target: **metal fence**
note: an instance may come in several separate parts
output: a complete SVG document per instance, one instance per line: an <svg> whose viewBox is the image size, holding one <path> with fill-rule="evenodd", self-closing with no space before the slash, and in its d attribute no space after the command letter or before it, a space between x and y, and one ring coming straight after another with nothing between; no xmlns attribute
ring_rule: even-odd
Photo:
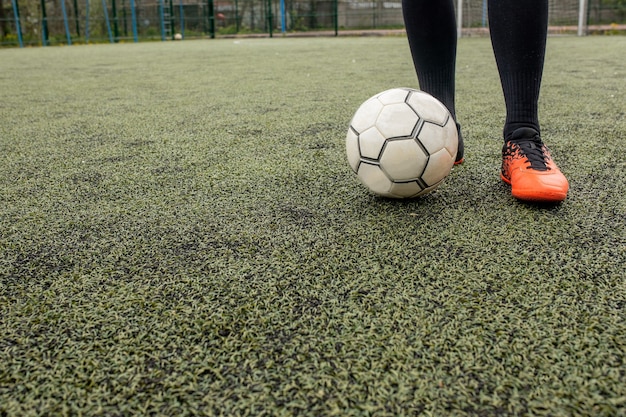
<svg viewBox="0 0 626 417"><path fill-rule="evenodd" d="M214 0L0 0L0 46L44 45L104 42L123 42L145 40L168 40L182 38L216 37L240 34L259 34L267 36L314 31L330 31L335 34L349 30L402 28L403 24L400 0ZM626 4L621 0L585 0L584 25L624 24L626 20ZM550 0L550 24L556 26L576 26L580 19L580 0ZM488 27L486 0L464 0L457 3L462 5L461 27L466 28Z"/></svg>

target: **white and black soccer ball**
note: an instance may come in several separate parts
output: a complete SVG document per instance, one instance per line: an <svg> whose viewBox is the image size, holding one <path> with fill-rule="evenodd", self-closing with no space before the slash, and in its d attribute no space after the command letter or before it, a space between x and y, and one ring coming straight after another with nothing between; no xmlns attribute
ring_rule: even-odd
<svg viewBox="0 0 626 417"><path fill-rule="evenodd" d="M442 183L453 167L458 147L458 134L455 122L446 107L439 101L427 93L409 88L395 88L380 93L368 99L359 107L351 120L346 139L346 146L348 162L361 181L365 185L375 194L395 198L410 198L424 195L432 191Z"/></svg>

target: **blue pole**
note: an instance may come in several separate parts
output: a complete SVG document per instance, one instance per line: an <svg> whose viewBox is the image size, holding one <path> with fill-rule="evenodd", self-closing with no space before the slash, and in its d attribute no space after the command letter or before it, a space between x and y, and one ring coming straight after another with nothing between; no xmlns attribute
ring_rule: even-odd
<svg viewBox="0 0 626 417"><path fill-rule="evenodd" d="M66 35L68 45L72 45L68 22L66 10L65 0L61 0L61 5L64 22L64 24Z"/></svg>
<svg viewBox="0 0 626 417"><path fill-rule="evenodd" d="M285 7L285 0L280 0L281 20L281 29L282 33L285 33L286 31L286 26Z"/></svg>
<svg viewBox="0 0 626 417"><path fill-rule="evenodd" d="M131 0L130 2L131 12L132 23L132 27L134 42L137 43L138 41L137 25L136 12L136 7L135 0Z"/></svg>
<svg viewBox="0 0 626 417"><path fill-rule="evenodd" d="M90 7L89 9L90 4L90 0L86 0L86 17L85 34L86 38L85 38L87 45L89 42L89 17Z"/></svg>
<svg viewBox="0 0 626 417"><path fill-rule="evenodd" d="M161 39L163 41L165 41L165 33L164 14L164 5L163 0L159 0L159 11L160 19Z"/></svg>
<svg viewBox="0 0 626 417"><path fill-rule="evenodd" d="M179 3L179 10L181 29L181 33L183 40L184 38L185 27L184 22L184 15L183 0L180 0Z"/></svg>
<svg viewBox="0 0 626 417"><path fill-rule="evenodd" d="M483 0L482 15L482 27L486 27L487 15L487 0Z"/></svg>
<svg viewBox="0 0 626 417"><path fill-rule="evenodd" d="M104 13L108 36L110 41L110 43L114 43L113 37L112 34L111 29L108 12L106 1L107 0L102 0L103 11Z"/></svg>
<svg viewBox="0 0 626 417"><path fill-rule="evenodd" d="M18 37L19 47L23 49L23 43L21 27L20 20L19 11L18 7L17 0L12 0L12 3L14 14L16 24L16 28Z"/></svg>

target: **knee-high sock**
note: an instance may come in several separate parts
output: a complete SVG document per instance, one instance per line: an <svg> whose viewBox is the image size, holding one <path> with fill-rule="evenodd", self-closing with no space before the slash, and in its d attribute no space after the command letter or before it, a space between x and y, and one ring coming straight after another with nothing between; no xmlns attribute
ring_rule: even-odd
<svg viewBox="0 0 626 417"><path fill-rule="evenodd" d="M539 131L538 108L538 102L542 77L545 53L548 19L548 0L489 0L489 22L491 39L501 81L506 107L506 119L504 129L505 140L516 129L520 127L532 127Z"/></svg>
<svg viewBox="0 0 626 417"><path fill-rule="evenodd" d="M456 120L455 107L455 68L457 37L454 5L453 0L403 0L402 4L406 30L413 60L421 89L439 99L448 109Z"/></svg>

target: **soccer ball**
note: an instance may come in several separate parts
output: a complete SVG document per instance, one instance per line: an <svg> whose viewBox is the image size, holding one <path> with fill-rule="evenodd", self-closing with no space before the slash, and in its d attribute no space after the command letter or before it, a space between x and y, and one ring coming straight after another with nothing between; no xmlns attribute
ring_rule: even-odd
<svg viewBox="0 0 626 417"><path fill-rule="evenodd" d="M449 112L443 104L427 93L409 88L395 88L380 93L368 99L359 107L351 120L346 139L347 158L350 166L364 185L377 195L395 198L410 198L424 195L432 191L442 183L453 167L458 147L458 134L456 124Z"/></svg>
<svg viewBox="0 0 626 417"><path fill-rule="evenodd" d="M177 40L181 40L183 39L182 34L178 33L177 32L174 36L174 39Z"/></svg>

